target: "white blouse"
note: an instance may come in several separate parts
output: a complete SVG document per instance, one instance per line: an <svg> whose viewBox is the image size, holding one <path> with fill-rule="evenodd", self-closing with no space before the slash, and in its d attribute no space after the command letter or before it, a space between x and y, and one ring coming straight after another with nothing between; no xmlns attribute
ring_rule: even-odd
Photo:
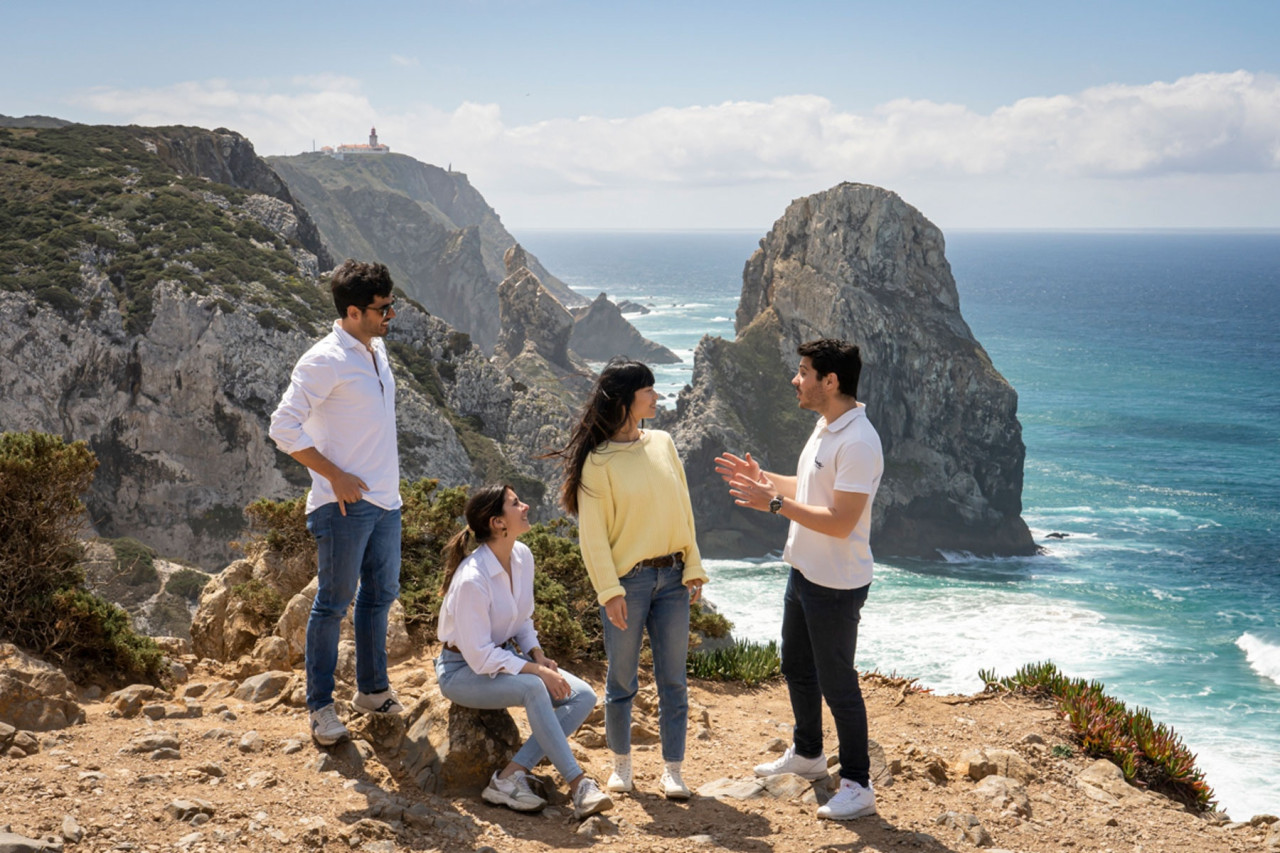
<svg viewBox="0 0 1280 853"><path fill-rule="evenodd" d="M512 638L526 654L539 645L532 619L534 604L533 588L534 560L530 548L517 541L512 550L510 583L506 572L488 546L482 544L458 566L441 607L437 633L440 641L456 647L474 672L494 677L501 672L518 674L527 661L502 646Z"/></svg>

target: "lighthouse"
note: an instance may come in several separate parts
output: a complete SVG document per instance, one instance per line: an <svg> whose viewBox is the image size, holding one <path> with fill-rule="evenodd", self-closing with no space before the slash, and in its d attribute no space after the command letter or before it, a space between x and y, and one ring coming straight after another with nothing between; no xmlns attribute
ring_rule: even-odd
<svg viewBox="0 0 1280 853"><path fill-rule="evenodd" d="M379 147L377 138L376 127L371 127L369 138L369 147L376 150Z"/></svg>

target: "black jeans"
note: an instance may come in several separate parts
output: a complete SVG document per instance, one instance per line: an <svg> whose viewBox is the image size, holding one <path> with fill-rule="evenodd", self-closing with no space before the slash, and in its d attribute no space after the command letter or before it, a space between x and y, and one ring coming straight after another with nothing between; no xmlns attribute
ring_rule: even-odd
<svg viewBox="0 0 1280 853"><path fill-rule="evenodd" d="M827 588L807 580L800 571L792 567L785 595L782 631L781 668L788 685L795 723L793 736L796 753L805 758L823 754L822 703L825 699L835 721L839 747L840 775L864 786L869 784L868 728L866 711L854 663L861 609L867 598L870 585L848 590Z"/></svg>

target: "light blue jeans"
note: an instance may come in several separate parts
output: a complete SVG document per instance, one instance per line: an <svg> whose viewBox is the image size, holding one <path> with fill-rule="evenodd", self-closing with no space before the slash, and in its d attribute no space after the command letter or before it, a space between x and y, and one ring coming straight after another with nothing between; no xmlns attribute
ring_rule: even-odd
<svg viewBox="0 0 1280 853"><path fill-rule="evenodd" d="M398 596L401 555L401 510L386 510L363 500L346 504L346 515L341 515L337 502L322 505L307 516L307 527L316 540L318 552L318 589L309 615L306 636L307 707L313 711L332 704L341 623L353 599L357 687L363 693L374 693L388 689L386 641L389 609Z"/></svg>
<svg viewBox="0 0 1280 853"><path fill-rule="evenodd" d="M532 734L511 760L522 767L532 769L547 756L567 783L584 773L572 753L566 738L581 726L596 705L596 695L590 685L568 672L559 670L571 688L570 696L560 701L553 701L541 677L528 673L513 674L503 672L492 677L474 672L459 652L443 649L435 661L437 682L442 694L452 702L465 707L480 709L498 709L521 706L525 709Z"/></svg>
<svg viewBox="0 0 1280 853"><path fill-rule="evenodd" d="M631 750L631 723L633 699L638 689L638 666L644 631L648 630L659 703L659 728L664 761L683 761L685 749L688 711L686 666L688 652L690 608L689 592L682 582L684 564L677 559L671 567L651 567L640 563L620 579L627 606L627 629L619 629L610 622L602 605L601 610L608 667L605 692L606 737L609 748L616 754L629 754Z"/></svg>

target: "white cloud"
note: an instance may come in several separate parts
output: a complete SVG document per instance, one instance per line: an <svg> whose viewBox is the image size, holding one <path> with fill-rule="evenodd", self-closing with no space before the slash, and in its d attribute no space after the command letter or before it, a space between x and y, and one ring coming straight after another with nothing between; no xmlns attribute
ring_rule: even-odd
<svg viewBox="0 0 1280 853"><path fill-rule="evenodd" d="M392 54L388 57L394 65L403 68L417 68L420 63L417 57L408 57L397 54Z"/></svg>
<svg viewBox="0 0 1280 853"><path fill-rule="evenodd" d="M231 127L249 136L262 153L293 153L311 146L362 140L367 126L377 124L380 139L398 151L467 172L487 196L583 198L582 193L602 195L621 204L629 193L720 194L726 199L764 190L821 189L843 179L893 186L974 185L974 180L1012 186L1066 186L1075 181L1128 183L1174 177L1280 173L1280 83L1275 76L1240 72L1197 74L1168 83L1100 86L1075 94L1027 98L984 114L962 105L915 100L892 100L865 114L843 112L822 96L800 94L762 102L745 101L658 110L623 118L584 117L508 125L498 105L466 103L449 112L425 104L401 113L380 112L356 79L340 76L297 78L283 87L215 80L136 91L93 90L81 102L113 120L149 124L175 123Z"/></svg>

